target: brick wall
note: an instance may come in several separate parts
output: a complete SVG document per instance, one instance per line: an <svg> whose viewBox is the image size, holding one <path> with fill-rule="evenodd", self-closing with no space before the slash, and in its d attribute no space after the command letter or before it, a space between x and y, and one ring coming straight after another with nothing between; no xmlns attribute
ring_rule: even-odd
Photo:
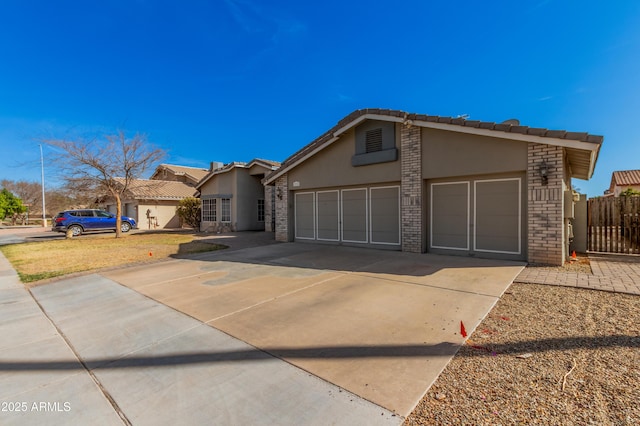
<svg viewBox="0 0 640 426"><path fill-rule="evenodd" d="M421 128L417 126L401 125L401 148L400 152L401 162L401 233L402 251L418 253L422 252L422 234L423 226L422 203L422 196L423 186L421 168Z"/></svg>
<svg viewBox="0 0 640 426"><path fill-rule="evenodd" d="M528 261L532 263L562 265L564 261L563 238L564 231L563 226L563 187L564 167L563 148L559 147L534 143L528 143L528 169L527 173L528 189ZM543 162L548 166L548 179L545 185L540 174L540 167Z"/></svg>
<svg viewBox="0 0 640 426"><path fill-rule="evenodd" d="M286 172L285 174L277 178L275 182L275 210L276 214L275 231L275 240L285 242L289 241L289 230L288 185L288 180Z"/></svg>
<svg viewBox="0 0 640 426"><path fill-rule="evenodd" d="M275 211L275 206L274 193L275 187L267 184L264 188L265 198L264 197L265 203L264 207L265 209L265 232L274 232L274 225L273 223Z"/></svg>

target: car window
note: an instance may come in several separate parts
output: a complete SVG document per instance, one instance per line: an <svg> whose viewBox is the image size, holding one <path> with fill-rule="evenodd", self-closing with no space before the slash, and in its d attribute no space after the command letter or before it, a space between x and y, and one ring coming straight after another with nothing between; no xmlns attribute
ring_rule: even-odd
<svg viewBox="0 0 640 426"><path fill-rule="evenodd" d="M111 218L112 216L111 214L105 211L97 211L96 214L99 217L107 218Z"/></svg>
<svg viewBox="0 0 640 426"><path fill-rule="evenodd" d="M94 215L93 211L87 210L89 211L82 211L81 214L82 217L94 217Z"/></svg>

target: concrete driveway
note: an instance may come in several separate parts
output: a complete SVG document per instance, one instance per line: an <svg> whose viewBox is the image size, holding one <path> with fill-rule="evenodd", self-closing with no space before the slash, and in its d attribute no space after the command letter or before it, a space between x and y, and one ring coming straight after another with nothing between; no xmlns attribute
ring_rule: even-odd
<svg viewBox="0 0 640 426"><path fill-rule="evenodd" d="M261 424L398 424L408 415L464 341L459 334L461 320L471 333L524 266L519 263L308 244L286 243L226 252L205 253L190 259L175 260L68 279L32 289L32 293L79 360L47 362L35 358L32 364L6 363L0 379L9 371L25 372L34 366L39 373L66 370L91 378L117 416L110 417L117 422L122 418L134 424L182 423Z"/></svg>

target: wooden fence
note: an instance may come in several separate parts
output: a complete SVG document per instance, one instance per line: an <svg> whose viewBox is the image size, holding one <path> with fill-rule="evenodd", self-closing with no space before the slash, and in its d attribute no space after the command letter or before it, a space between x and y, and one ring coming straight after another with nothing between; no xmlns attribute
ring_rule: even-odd
<svg viewBox="0 0 640 426"><path fill-rule="evenodd" d="M620 197L599 197L588 200L588 212L587 216L588 230L588 251L630 254L640 254L640 196L622 196Z"/></svg>

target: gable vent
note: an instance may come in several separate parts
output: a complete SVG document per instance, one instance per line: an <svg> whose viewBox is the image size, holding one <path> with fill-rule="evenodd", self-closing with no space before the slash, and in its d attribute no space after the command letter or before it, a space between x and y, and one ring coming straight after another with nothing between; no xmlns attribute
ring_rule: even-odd
<svg viewBox="0 0 640 426"><path fill-rule="evenodd" d="M370 153L375 152L382 151L382 128L377 128L370 130L366 131L365 142L366 149L366 153Z"/></svg>

